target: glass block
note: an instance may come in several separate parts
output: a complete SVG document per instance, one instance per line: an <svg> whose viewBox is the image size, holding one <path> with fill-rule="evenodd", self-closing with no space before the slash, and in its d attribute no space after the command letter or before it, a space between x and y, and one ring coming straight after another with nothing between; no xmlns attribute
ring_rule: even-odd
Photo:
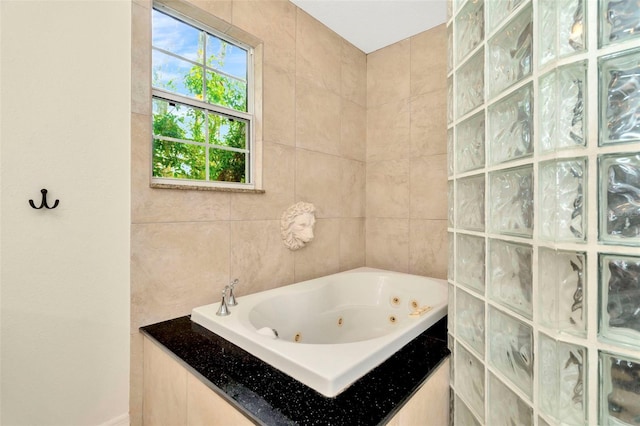
<svg viewBox="0 0 640 426"><path fill-rule="evenodd" d="M455 208L457 213L456 224L458 228L481 231L484 231L484 204L485 182L484 175L479 175L457 180L456 195L456 204Z"/></svg>
<svg viewBox="0 0 640 426"><path fill-rule="evenodd" d="M616 425L621 426L625 425L634 426L640 425L640 360L626 356L604 352L600 352L600 425Z"/></svg>
<svg viewBox="0 0 640 426"><path fill-rule="evenodd" d="M449 283L448 288L448 314L447 318L448 328L448 332L455 333L455 287Z"/></svg>
<svg viewBox="0 0 640 426"><path fill-rule="evenodd" d="M479 106L484 102L484 49L481 49L466 61L458 70L456 74L457 87L456 93L457 99L457 117L461 117L470 111Z"/></svg>
<svg viewBox="0 0 640 426"><path fill-rule="evenodd" d="M453 129L448 129L447 134L447 173L449 177L454 175L454 136Z"/></svg>
<svg viewBox="0 0 640 426"><path fill-rule="evenodd" d="M453 228L454 224L454 182L452 181L448 181L448 226Z"/></svg>
<svg viewBox="0 0 640 426"><path fill-rule="evenodd" d="M454 270L455 263L454 252L454 234L450 232L448 234L448 273L447 275L449 280L453 281L455 279Z"/></svg>
<svg viewBox="0 0 640 426"><path fill-rule="evenodd" d="M542 152L550 152L569 148L586 147L587 126L585 118L585 110L586 98L585 91L587 80L587 61L583 61L558 68L548 73L540 79L539 92L540 107L539 112L539 145Z"/></svg>
<svg viewBox="0 0 640 426"><path fill-rule="evenodd" d="M584 14L585 8L584 0L538 0L540 15L539 20L540 48L540 63L545 64L552 60L570 55L579 52L584 51L585 47L586 22Z"/></svg>
<svg viewBox="0 0 640 426"><path fill-rule="evenodd" d="M533 340L532 327L490 306L489 311L489 330L487 335L489 339L489 360L492 365L528 396L531 397L532 393L533 361Z"/></svg>
<svg viewBox="0 0 640 426"><path fill-rule="evenodd" d="M453 76L452 76L447 79L447 123L449 124L453 122L453 113L454 109L453 104L454 99L453 92L454 88L453 87Z"/></svg>
<svg viewBox="0 0 640 426"><path fill-rule="evenodd" d="M482 420L484 417L484 403L485 389L484 385L485 379L483 363L479 360L462 346L458 343L456 346L455 368L456 372L456 389L458 393L464 400L472 411Z"/></svg>
<svg viewBox="0 0 640 426"><path fill-rule="evenodd" d="M473 414L460 398L456 397L455 399L454 420L454 425L477 426L481 426L481 423L477 420Z"/></svg>
<svg viewBox="0 0 640 426"><path fill-rule="evenodd" d="M640 257L625 256L610 254L601 254L600 259L600 308L599 335L607 340L640 349Z"/></svg>
<svg viewBox="0 0 640 426"><path fill-rule="evenodd" d="M484 351L485 341L484 332L485 328L484 324L485 312L484 302L481 300L458 288L456 294L456 323L457 337L466 343L479 354L484 356Z"/></svg>
<svg viewBox="0 0 640 426"><path fill-rule="evenodd" d="M489 244L489 292L492 299L530 319L532 318L532 266L533 250L530 245L512 243L500 240L490 239Z"/></svg>
<svg viewBox="0 0 640 426"><path fill-rule="evenodd" d="M557 30L557 0L538 0L539 9L538 30L540 39L539 46L539 63L542 65L556 58L557 42L558 37Z"/></svg>
<svg viewBox="0 0 640 426"><path fill-rule="evenodd" d="M635 142L640 141L640 90L640 49L600 58L599 62L600 96L600 145Z"/></svg>
<svg viewBox="0 0 640 426"><path fill-rule="evenodd" d="M487 117L489 130L488 132L491 163L496 164L532 155L533 151L533 99L532 84L529 84L491 106L488 110Z"/></svg>
<svg viewBox="0 0 640 426"><path fill-rule="evenodd" d="M600 239L606 243L637 245L640 241L640 154L617 155L604 155L599 158L600 164L599 170L600 194L599 201L600 229L599 233Z"/></svg>
<svg viewBox="0 0 640 426"><path fill-rule="evenodd" d="M533 425L533 409L494 375L490 373L489 380L488 405L489 408L488 413L487 425L496 426L511 426L515 425L522 426L528 426Z"/></svg>
<svg viewBox="0 0 640 426"><path fill-rule="evenodd" d="M543 412L563 425L586 425L586 408L587 404L585 383L586 379L586 373L587 351L584 347L555 340L541 333L539 337L539 406Z"/></svg>
<svg viewBox="0 0 640 426"><path fill-rule="evenodd" d="M458 233L456 260L457 262L457 282L484 294L485 282L485 241L483 237L472 236Z"/></svg>
<svg viewBox="0 0 640 426"><path fill-rule="evenodd" d="M485 127L484 110L461 123L457 128L457 139L456 166L459 173L484 167L485 161Z"/></svg>
<svg viewBox="0 0 640 426"><path fill-rule="evenodd" d="M450 358L449 371L450 385L455 387L455 338L450 334L448 334L447 344L450 352ZM452 322L453 324L453 319Z"/></svg>
<svg viewBox="0 0 640 426"><path fill-rule="evenodd" d="M489 205L491 229L496 232L531 237L533 230L533 170L532 165L504 170L497 171L490 174L490 201Z"/></svg>
<svg viewBox="0 0 640 426"><path fill-rule="evenodd" d="M453 46L453 25L449 25L447 28L447 73L451 72L453 69L453 51L454 53Z"/></svg>
<svg viewBox="0 0 640 426"><path fill-rule="evenodd" d="M457 51L456 61L458 63L483 41L484 37L484 2L482 0L478 1L468 1L463 8L458 14L456 18L456 35L455 40Z"/></svg>
<svg viewBox="0 0 640 426"><path fill-rule="evenodd" d="M586 274L586 253L582 252L564 251L540 247L538 251L538 293L539 299L538 308L540 324L555 330L582 336L586 335Z"/></svg>
<svg viewBox="0 0 640 426"><path fill-rule="evenodd" d="M490 31L494 29L502 23L504 19L508 16L521 4L526 0L492 0L487 3L487 18L489 30Z"/></svg>
<svg viewBox="0 0 640 426"><path fill-rule="evenodd" d="M494 96L531 74L532 70L532 7L527 7L514 18L497 34L488 42L488 80L490 96Z"/></svg>
<svg viewBox="0 0 640 426"><path fill-rule="evenodd" d="M584 204L587 179L587 158L582 158L562 160L555 160L539 163L539 185L540 221L540 237L550 241L584 242L586 238L586 208Z"/></svg>
<svg viewBox="0 0 640 426"><path fill-rule="evenodd" d="M449 408L448 406L449 413L448 426L455 426L454 423L454 416L455 404L454 406L455 395L454 391L450 386L449 389ZM451 371L451 366L450 369Z"/></svg>
<svg viewBox="0 0 640 426"><path fill-rule="evenodd" d="M538 417L538 426L553 426L551 425L541 417Z"/></svg>
<svg viewBox="0 0 640 426"><path fill-rule="evenodd" d="M606 45L611 43L623 41L640 36L640 9L636 0L600 0L600 7L599 21L600 31L600 46Z"/></svg>

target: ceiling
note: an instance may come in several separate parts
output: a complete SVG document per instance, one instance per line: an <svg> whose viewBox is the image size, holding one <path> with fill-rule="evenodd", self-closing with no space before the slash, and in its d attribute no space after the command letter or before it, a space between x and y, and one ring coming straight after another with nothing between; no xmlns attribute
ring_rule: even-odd
<svg viewBox="0 0 640 426"><path fill-rule="evenodd" d="M446 0L290 0L296 5L314 17L365 53L369 53L426 30L445 22L446 18Z"/></svg>

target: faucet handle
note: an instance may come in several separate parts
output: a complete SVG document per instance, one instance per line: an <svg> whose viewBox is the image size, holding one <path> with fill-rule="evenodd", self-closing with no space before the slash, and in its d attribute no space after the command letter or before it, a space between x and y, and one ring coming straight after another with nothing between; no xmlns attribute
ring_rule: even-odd
<svg viewBox="0 0 640 426"><path fill-rule="evenodd" d="M230 286L225 286L222 292L221 300L219 309L216 313L216 315L221 316L226 316L230 314L230 312L227 305L226 299L226 295L228 288L230 291Z"/></svg>
<svg viewBox="0 0 640 426"><path fill-rule="evenodd" d="M229 293L227 303L230 306L234 306L238 304L235 297L234 293L234 289L237 284L240 282L237 278L232 281L228 287L229 287Z"/></svg>

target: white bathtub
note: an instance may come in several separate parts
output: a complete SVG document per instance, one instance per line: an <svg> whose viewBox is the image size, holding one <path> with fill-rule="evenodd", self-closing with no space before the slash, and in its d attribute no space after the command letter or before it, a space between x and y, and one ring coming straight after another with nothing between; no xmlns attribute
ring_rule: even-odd
<svg viewBox="0 0 640 426"><path fill-rule="evenodd" d="M353 270L237 298L238 305L230 308L231 314L227 316L216 316L220 302L193 309L191 319L322 394L333 398L447 314L447 282L442 280L367 268L359 268ZM277 338L271 330L277 330Z"/></svg>

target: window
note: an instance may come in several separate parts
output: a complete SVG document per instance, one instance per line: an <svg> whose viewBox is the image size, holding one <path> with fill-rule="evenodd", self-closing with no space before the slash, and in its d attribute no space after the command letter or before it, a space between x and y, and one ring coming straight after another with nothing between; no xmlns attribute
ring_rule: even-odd
<svg viewBox="0 0 640 426"><path fill-rule="evenodd" d="M152 14L152 106L153 126L152 183L193 186L219 186L252 189L254 185L254 151L252 133L252 49L161 5L155 5Z"/></svg>

